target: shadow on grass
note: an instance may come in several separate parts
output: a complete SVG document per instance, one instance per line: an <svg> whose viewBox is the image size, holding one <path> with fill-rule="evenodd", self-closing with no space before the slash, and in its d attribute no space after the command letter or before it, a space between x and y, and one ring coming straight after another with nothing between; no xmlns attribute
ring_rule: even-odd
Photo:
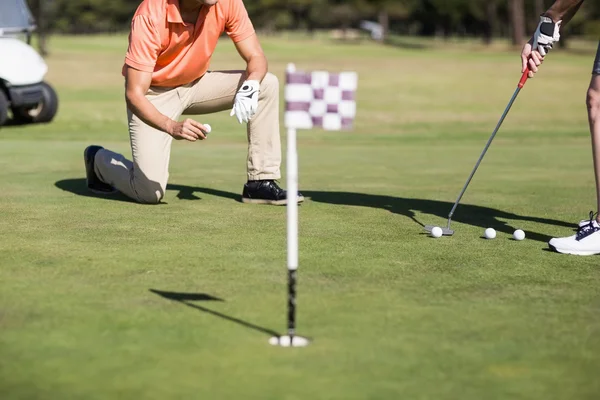
<svg viewBox="0 0 600 400"><path fill-rule="evenodd" d="M357 206L384 209L392 213L404 216L412 220L417 224L423 226L429 224L433 221L419 221L416 217L416 213L421 213L444 219L440 224L445 224L449 213L454 203L443 201L425 199L409 198L350 192L308 191L301 190L308 201L336 205ZM459 204L455 214L452 219L453 223L462 223L484 229L490 227L500 232L511 235L515 229L523 229L518 224L512 225L502 220L522 221L540 223L548 225L570 228L575 228L572 223L541 217L520 215L496 209L467 204ZM207 188L170 185L167 189L180 190L178 198L186 198L194 193L202 193L231 199L239 201L239 194ZM539 232L525 230L528 239L546 243L552 238ZM183 197L179 196L184 193Z"/></svg>
<svg viewBox="0 0 600 400"><path fill-rule="evenodd" d="M178 302L192 308L235 323L244 327L250 329L272 336L280 336L278 333L270 329L262 327L240 319L226 315L191 302L194 301L211 301L224 302L222 299L201 293L188 293L170 292L152 289L149 289L149 291L166 299Z"/></svg>
<svg viewBox="0 0 600 400"><path fill-rule="evenodd" d="M426 214L446 220L453 203L444 201L410 198L350 192L318 191L301 191L309 201L334 205L358 206L383 209L395 214L404 216L423 226L436 221L419 221L416 217L416 213ZM511 225L501 219L539 223L568 228L575 228L572 223L541 217L520 215L496 209L467 204L459 204L455 214L452 219L453 223L461 223L482 228L492 227L502 233L511 234L521 226ZM201 200L200 194L222 197L239 202L241 202L240 194L208 188L183 185L169 184L166 189L178 191L177 198L183 200ZM100 197L87 191L84 179L69 179L57 182L56 186L64 190L80 195L92 197ZM545 242L549 241L551 237L537 232L526 231L527 239ZM121 195L106 197L106 199L122 201L132 201ZM442 226L446 222L439 221Z"/></svg>
<svg viewBox="0 0 600 400"><path fill-rule="evenodd" d="M76 178L74 179L66 179L55 182L55 186L60 189L71 193L80 196L96 198L103 198L108 200L117 201L127 202L132 203L137 203L131 199L119 192L112 194L103 195L91 192L87 189L86 182L85 178Z"/></svg>
<svg viewBox="0 0 600 400"><path fill-rule="evenodd" d="M433 222L431 221L419 221L416 217L416 213L421 213L444 219L440 224L445 224L449 213L454 203L443 201L425 199L409 198L350 192L308 191L301 190L307 201L336 205L357 206L383 209L393 213L407 217L419 225L424 226ZM500 232L511 235L515 229L523 229L517 224L513 225L501 220L524 221L574 229L574 224L567 222L543 217L520 215L496 209L467 204L459 204L455 214L452 219L453 223L461 223L482 228L483 229L491 227ZM207 194L231 199L238 200L240 195L214 189L173 185L172 188L182 190L186 193L194 192ZM539 232L525 230L528 239L546 243L552 238Z"/></svg>
<svg viewBox="0 0 600 400"><path fill-rule="evenodd" d="M416 212L430 215L447 220L448 214L454 203L435 200L407 198L348 192L333 192L307 191L303 194L315 202L338 205L359 206L384 209L396 214L404 216L411 219L421 226L431 224L432 220L423 222L416 219ZM575 228L572 223L540 217L519 215L496 209L467 204L459 204L452 221L482 228L491 227L500 232L511 234L521 226L511 225L501 219L532 222L563 227ZM550 241L551 237L537 232L526 231L528 239L544 242Z"/></svg>
<svg viewBox="0 0 600 400"><path fill-rule="evenodd" d="M214 196L226 198L242 203L241 198L241 192L237 193L227 192L219 190L207 188L182 185L168 184L167 186L167 190L173 190L178 191L177 198L183 200L196 200L201 199L194 194L196 193L202 193Z"/></svg>
<svg viewBox="0 0 600 400"><path fill-rule="evenodd" d="M100 198L108 200L135 203L135 201L120 193L111 194L107 195L97 194L89 191L86 186L86 180L83 178L75 178L73 179L66 179L55 182L56 187L64 191L80 196L96 198ZM177 191L176 197L181 200L202 200L194 193L203 193L220 197L224 197L241 202L241 194L238 194L205 188L181 185L168 184L166 190Z"/></svg>

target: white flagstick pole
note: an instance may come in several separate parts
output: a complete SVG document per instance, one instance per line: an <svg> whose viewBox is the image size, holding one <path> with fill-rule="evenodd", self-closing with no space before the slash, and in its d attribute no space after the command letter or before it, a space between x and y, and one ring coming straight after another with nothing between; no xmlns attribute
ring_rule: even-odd
<svg viewBox="0 0 600 400"><path fill-rule="evenodd" d="M298 176L298 159L296 147L296 129L288 128L287 143L287 223L287 248L288 252L287 263L289 270L297 270L298 266Z"/></svg>
<svg viewBox="0 0 600 400"><path fill-rule="evenodd" d="M308 339L296 335L296 277L298 266L298 164L296 128L288 126L287 129L287 204L286 208L287 214L287 254L288 288L287 335L279 337L272 337L269 341L270 344L285 347L302 347L308 345ZM291 73L295 72L295 66L292 64L288 64L287 73Z"/></svg>
<svg viewBox="0 0 600 400"><path fill-rule="evenodd" d="M296 129L289 128L287 135L287 255L288 277L288 334L292 344L295 332L296 296L296 274L298 267L298 204L297 200L298 192L298 161L296 145Z"/></svg>

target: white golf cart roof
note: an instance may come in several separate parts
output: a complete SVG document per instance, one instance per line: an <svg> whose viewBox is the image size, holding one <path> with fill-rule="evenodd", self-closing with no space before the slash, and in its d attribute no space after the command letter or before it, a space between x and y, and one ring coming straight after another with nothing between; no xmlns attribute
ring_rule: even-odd
<svg viewBox="0 0 600 400"><path fill-rule="evenodd" d="M0 36L12 36L24 33L31 33L35 28L35 22L25 0L0 0Z"/></svg>

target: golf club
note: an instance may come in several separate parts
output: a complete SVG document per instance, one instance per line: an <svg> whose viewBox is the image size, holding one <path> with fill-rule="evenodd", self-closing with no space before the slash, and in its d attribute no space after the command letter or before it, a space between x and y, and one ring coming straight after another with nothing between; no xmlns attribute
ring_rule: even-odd
<svg viewBox="0 0 600 400"><path fill-rule="evenodd" d="M466 190L484 157L493 140L517 97L520 91L524 86L528 78L528 75L530 71L529 67L527 67L521 78L515 91L506 108L488 141L476 164L466 182L451 210L448 217L447 227L441 227L443 236L451 236L455 233L451 228L451 221L455 211ZM433 225L427 225L423 228L430 233L435 226Z"/></svg>

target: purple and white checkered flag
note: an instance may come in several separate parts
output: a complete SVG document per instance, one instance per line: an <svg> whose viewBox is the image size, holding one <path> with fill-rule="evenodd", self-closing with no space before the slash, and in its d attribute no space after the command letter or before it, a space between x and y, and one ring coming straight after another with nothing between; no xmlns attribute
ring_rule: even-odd
<svg viewBox="0 0 600 400"><path fill-rule="evenodd" d="M296 71L293 67L287 69L286 76L285 99L286 106L285 113L285 126L289 129L303 129L322 128L326 130L346 130L351 129L356 115L356 102L355 98L358 78L356 72L348 72L332 73L324 71L316 71L310 72Z"/></svg>

